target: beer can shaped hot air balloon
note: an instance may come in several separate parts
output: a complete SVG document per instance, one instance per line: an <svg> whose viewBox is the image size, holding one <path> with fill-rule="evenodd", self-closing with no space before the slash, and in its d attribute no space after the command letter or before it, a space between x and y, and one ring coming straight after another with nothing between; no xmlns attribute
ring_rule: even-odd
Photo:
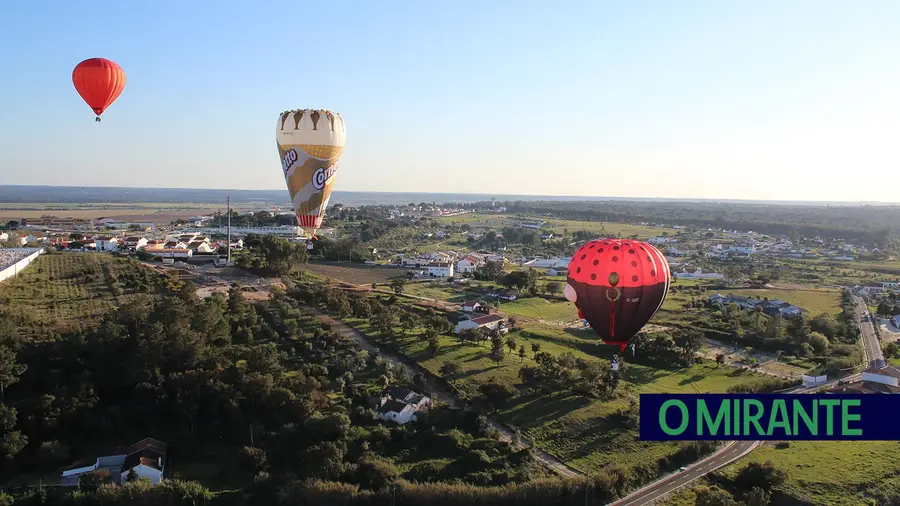
<svg viewBox="0 0 900 506"><path fill-rule="evenodd" d="M576 251L569 264L569 271L564 293L567 299L577 305L579 317L587 321L604 342L619 347L619 353L623 352L633 338L661 307L668 293L670 278L670 268L664 255L654 246L640 241L615 239L601 239L588 242Z"/></svg>
<svg viewBox="0 0 900 506"><path fill-rule="evenodd" d="M287 187L294 207L298 226L303 228L306 236L310 239L321 226L332 191L341 156L344 148L346 131L344 121L340 114L325 109L299 109L282 112L279 116L276 128L277 146Z"/></svg>

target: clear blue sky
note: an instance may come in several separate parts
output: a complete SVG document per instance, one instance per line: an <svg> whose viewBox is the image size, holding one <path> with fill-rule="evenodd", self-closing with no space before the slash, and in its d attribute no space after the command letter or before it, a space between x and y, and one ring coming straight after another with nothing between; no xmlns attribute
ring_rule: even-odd
<svg viewBox="0 0 900 506"><path fill-rule="evenodd" d="M314 107L340 111L347 121L347 146L336 189L358 190L779 199L900 201L895 189L900 167L900 1L802 0L567 1L507 0L435 2L173 1L81 1L5 2L0 16L0 183L276 189L284 187L273 136L277 113L289 108ZM124 93L98 124L71 84L71 70L82 58L107 57L121 64L129 78ZM861 175L870 175L876 184L864 184Z"/></svg>

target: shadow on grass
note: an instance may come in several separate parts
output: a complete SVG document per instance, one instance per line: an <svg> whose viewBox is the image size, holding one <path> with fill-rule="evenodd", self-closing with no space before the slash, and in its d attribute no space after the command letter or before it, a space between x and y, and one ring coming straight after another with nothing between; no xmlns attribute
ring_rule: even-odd
<svg viewBox="0 0 900 506"><path fill-rule="evenodd" d="M520 425L524 428L541 426L551 421L556 420L584 407L594 401L590 398L572 394L568 392L548 395L538 392L529 392L513 399L504 413L503 417L515 425Z"/></svg>
<svg viewBox="0 0 900 506"><path fill-rule="evenodd" d="M706 378L706 374L696 374L692 376L684 379L679 382L679 385L683 386L692 383L700 381Z"/></svg>

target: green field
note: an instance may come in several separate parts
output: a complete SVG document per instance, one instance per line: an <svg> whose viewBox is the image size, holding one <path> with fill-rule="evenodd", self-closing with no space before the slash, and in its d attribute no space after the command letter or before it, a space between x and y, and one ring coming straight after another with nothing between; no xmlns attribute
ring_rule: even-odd
<svg viewBox="0 0 900 506"><path fill-rule="evenodd" d="M731 294L746 297L779 299L807 310L810 317L822 313L839 314L841 310L840 303L840 291L836 289L822 289L813 290L797 290L763 289L723 290L719 292L724 295Z"/></svg>
<svg viewBox="0 0 900 506"><path fill-rule="evenodd" d="M764 462L769 460L788 473L788 481L781 487L785 492L798 499L808 501L812 504L835 506L869 504L872 489L890 485L896 488L900 471L900 442L892 441L817 442L809 441L796 441L791 443L789 448L777 449L771 444L765 444L740 461L725 469L725 473L734 473L750 461Z"/></svg>
<svg viewBox="0 0 900 506"><path fill-rule="evenodd" d="M501 303L500 310L505 313L556 323L564 323L578 321L578 317L577 308L569 301L549 300L539 297L532 297L530 298L525 298L509 303Z"/></svg>
<svg viewBox="0 0 900 506"><path fill-rule="evenodd" d="M516 227L523 223L539 220L545 220L544 228L559 234L566 232L572 234L578 231L585 231L604 236L614 236L629 237L633 235L642 240L661 235L665 232L669 234L674 234L678 231L671 228L653 227L620 223L566 220L529 217L520 217L503 214L466 214L464 215L438 218L438 221L451 224L460 225L465 224L477 229L492 229L496 230L509 226Z"/></svg>
<svg viewBox="0 0 900 506"><path fill-rule="evenodd" d="M619 389L623 396L607 401L595 399L566 392L548 395L523 392L498 414L501 421L519 428L523 434L541 448L563 459L567 464L586 472L601 472L609 466L655 465L658 459L674 452L679 447L677 443L640 442L636 430L622 426L616 414L620 408L628 408L628 396L640 393L681 392L725 392L730 386L758 380L759 376L713 365L698 365L691 368L673 371L627 363L621 372L623 382ZM440 374L440 367L447 362L454 362L461 368L455 379L458 389L471 395L476 395L478 385L491 380L514 385L520 382L518 371L524 365L533 365L531 344L539 344L541 351L557 356L568 352L578 358L605 363L614 351L612 347L604 345L592 331L574 331L532 322L524 324L524 330L511 334L519 345L524 345L527 354L523 361L516 353L509 354L498 364L489 359L490 345L462 344L454 337L442 336L437 356L431 357L426 343L416 338L418 331L412 331L407 337L398 339L396 345L400 352L412 358L433 373ZM344 321L369 335L378 335L366 320L349 318Z"/></svg>
<svg viewBox="0 0 900 506"><path fill-rule="evenodd" d="M157 281L160 275L130 259L111 255L94 253L43 254L15 278L0 283L0 307L23 328L23 333L38 336L42 327L61 329L88 328L96 325L100 317L132 299L140 286L147 286Z"/></svg>

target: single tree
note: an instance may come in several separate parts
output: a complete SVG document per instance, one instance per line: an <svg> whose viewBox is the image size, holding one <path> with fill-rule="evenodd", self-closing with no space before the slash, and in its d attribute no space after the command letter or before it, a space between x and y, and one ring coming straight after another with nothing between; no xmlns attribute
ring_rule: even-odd
<svg viewBox="0 0 900 506"><path fill-rule="evenodd" d="M536 358L537 355L540 351L541 347L539 343L532 343L531 346L531 350Z"/></svg>
<svg viewBox="0 0 900 506"><path fill-rule="evenodd" d="M715 358L717 366L717 369L720 365L724 365L725 361L725 355L722 353L718 353Z"/></svg>
<svg viewBox="0 0 900 506"><path fill-rule="evenodd" d="M526 356L526 351L524 345L521 345L518 350L518 354L520 358L520 362L523 361Z"/></svg>
<svg viewBox="0 0 900 506"><path fill-rule="evenodd" d="M508 336L506 340L506 345L508 349L508 354L513 352L516 351L517 347L517 343L514 337L510 336Z"/></svg>
<svg viewBox="0 0 900 506"><path fill-rule="evenodd" d="M16 361L16 353L11 349L4 345L0 345L0 402L5 402L5 388L19 381L19 376L27 370L27 366Z"/></svg>

